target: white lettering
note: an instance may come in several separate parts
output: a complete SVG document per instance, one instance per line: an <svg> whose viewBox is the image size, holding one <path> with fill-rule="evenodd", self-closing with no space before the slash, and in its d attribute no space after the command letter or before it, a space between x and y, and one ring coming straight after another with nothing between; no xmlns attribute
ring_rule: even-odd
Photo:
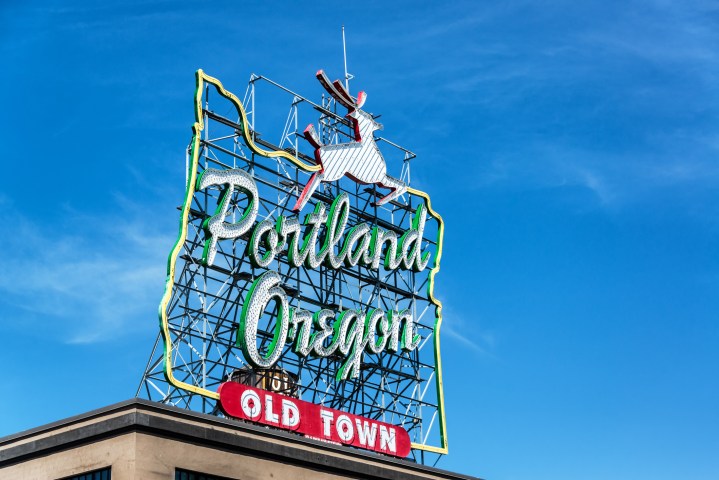
<svg viewBox="0 0 719 480"><path fill-rule="evenodd" d="M228 185L220 197L216 214L204 221L202 226L209 237L205 243L203 259L208 266L213 264L217 249L217 243L219 239L234 239L240 237L250 229L255 221L259 206L259 196L257 187L250 173L240 169L220 170L208 168L201 174L196 183L196 190L202 190L210 186ZM240 220L234 224L225 222L227 214L235 189L242 191L248 196L248 205Z"/></svg>
<svg viewBox="0 0 719 480"><path fill-rule="evenodd" d="M248 248L248 252L251 263L256 267L267 268L272 262L282 246L278 242L278 235L275 229L275 222L269 219L266 219L258 224L253 231ZM265 251L264 255L260 253L260 245L264 245Z"/></svg>
<svg viewBox="0 0 719 480"><path fill-rule="evenodd" d="M367 421L363 421L359 419L355 419L357 428L360 444L364 446L374 447L375 445L377 430L377 424Z"/></svg>
<svg viewBox="0 0 719 480"><path fill-rule="evenodd" d="M273 412L273 398L269 395L265 395L265 420L272 423L279 423L279 415Z"/></svg>
<svg viewBox="0 0 719 480"><path fill-rule="evenodd" d="M397 353L416 350L422 339L410 309L392 312L379 309L335 311L324 309L313 313L299 308L290 308L290 300L282 287L283 277L278 272L269 270L257 277L250 287L241 312L236 344L240 347L249 364L261 368L271 368L279 360L287 343L291 344L295 353L303 357L313 354L320 357L328 357L338 352L345 357L335 375L337 381L359 377L365 353L380 354L385 350ZM292 267L316 268L324 262L331 268L360 263L377 270L383 263L386 270L401 268L421 271L428 265L430 252L422 252L423 234L427 215L424 206L419 204L409 227L399 239L396 232L362 223L350 228L341 249L337 250L350 214L350 204L346 193L335 198L328 216L323 202L317 202L314 212L306 216L303 229L296 216L278 216L276 222L266 219L256 225L249 241L250 260L253 266L267 268L284 251ZM247 191L253 202L246 208L247 218L256 217L256 187L247 173L242 171L223 176L209 170L206 178L197 186L229 185L228 190L236 187ZM218 214L211 218L213 227L210 249L215 248L217 239L235 237L239 231L246 232L245 219L233 224L224 224ZM272 339L261 353L257 347L259 323L272 310L277 311Z"/></svg>
<svg viewBox="0 0 719 480"><path fill-rule="evenodd" d="M340 415L337 419L336 424L337 433L340 439L344 443L351 443L354 437L354 428L352 422L348 416L344 415Z"/></svg>
<svg viewBox="0 0 719 480"><path fill-rule="evenodd" d="M296 404L290 400L286 399L282 399L282 424L290 428L298 426L300 422L300 413L298 408Z"/></svg>
<svg viewBox="0 0 719 480"><path fill-rule="evenodd" d="M341 381L350 378L358 378L365 353L379 354L386 349L393 352L406 351L413 351L419 346L421 339L410 309L397 312L386 312L381 309L371 309L366 313L359 310L342 310L333 323L336 314L331 310L323 309L314 313L301 309L290 309L288 322L291 326L287 339L293 346L294 352L304 357L312 353L320 357L327 357L338 351L345 357L336 374L336 380ZM245 330L246 343L250 352L254 343ZM283 303L279 313L284 315L285 307ZM281 297L282 302L287 302L286 297ZM284 323L284 316L277 323ZM252 290L252 299L256 295Z"/></svg>
<svg viewBox="0 0 719 480"><path fill-rule="evenodd" d="M322 409L320 413L323 425L323 435L327 438L331 438L331 427L334 416L334 414L330 411Z"/></svg>
<svg viewBox="0 0 719 480"><path fill-rule="evenodd" d="M251 390L247 390L242 393L241 398L241 407L243 412L248 418L252 420L256 420L260 417L261 413L261 401L259 395L255 392Z"/></svg>
<svg viewBox="0 0 719 480"><path fill-rule="evenodd" d="M342 321L340 331L340 344L339 349L347 358L343 365L339 369L336 376L337 380L344 380L348 378L358 378L360 370L361 363L369 337L365 325L368 319L361 311L345 310L341 316Z"/></svg>
<svg viewBox="0 0 719 480"><path fill-rule="evenodd" d="M332 310L324 309L315 313L313 316L314 325L319 331L313 336L314 340L312 348L318 356L324 357L332 355L337 348L339 338L333 338L328 346L324 345L325 341L332 335L334 330L332 325L329 324L328 320L334 318L335 314Z"/></svg>
<svg viewBox="0 0 719 480"><path fill-rule="evenodd" d="M289 326L289 304L286 293L279 284L281 283L281 277L277 272L267 271L255 280L250 288L250 293L243 306L240 316L239 332L237 338L237 343L241 348L245 357L252 365L262 368L268 368L274 365L282 353L287 337ZM259 320L269 303L274 300L278 308L278 314L273 339L265 355L260 354L257 345L257 333Z"/></svg>
<svg viewBox="0 0 719 480"><path fill-rule="evenodd" d="M294 352L301 356L306 357L312 351L313 345L311 341L311 333L313 321L313 316L311 312L301 309L291 309L290 316L290 322L292 327L290 331L289 338L294 339Z"/></svg>
<svg viewBox="0 0 719 480"><path fill-rule="evenodd" d="M331 268L338 269L343 265L354 266L358 263L373 269L379 269L381 265L387 270L403 269L421 271L427 267L431 252L422 252L422 242L427 213L424 206L420 204L411 220L411 226L398 238L398 233L365 223L358 224L348 229L341 248L336 252L349 219L350 203L347 194L342 192L333 202L328 216L324 203L318 201L313 212L306 215L302 225L297 216L278 216L273 228L270 218L258 223L253 229L249 244L250 260L256 266L266 267L286 248L287 259L293 267L305 266L312 269L318 268L323 263ZM213 224L223 221L225 216L214 215ZM232 224L233 228L239 230L239 225ZM260 255L261 246L266 251ZM254 210L253 220L258 215ZM256 202L249 206L254 209Z"/></svg>
<svg viewBox="0 0 719 480"><path fill-rule="evenodd" d="M327 226L327 234L322 249L326 253L325 264L334 269L339 269L344 262L344 256L347 254L345 249L340 250L339 254L335 254L335 247L339 242L346 226L350 210L350 203L348 193L342 192L334 201L330 209Z"/></svg>
<svg viewBox="0 0 719 480"><path fill-rule="evenodd" d="M302 249L306 267L313 269L318 268L323 262L328 250L320 250L318 254L316 247L320 228L327 220L327 216L324 204L320 202L316 206L314 212L306 216L304 224L312 227L308 235L306 232L305 240Z"/></svg>
<svg viewBox="0 0 719 480"><path fill-rule="evenodd" d="M396 433L394 428L388 428L383 425L380 425L380 449L387 450L395 454L397 450L396 445Z"/></svg>

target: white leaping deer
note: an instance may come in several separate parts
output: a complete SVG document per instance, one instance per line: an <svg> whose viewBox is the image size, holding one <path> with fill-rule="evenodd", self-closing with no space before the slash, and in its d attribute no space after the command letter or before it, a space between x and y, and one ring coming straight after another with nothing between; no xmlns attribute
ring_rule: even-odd
<svg viewBox="0 0 719 480"><path fill-rule="evenodd" d="M355 181L364 184L376 184L392 191L377 201L375 205L383 205L407 191L407 185L403 182L387 175L385 161L373 138L373 131L383 128L371 115L361 109L367 98L365 92L359 92L357 99L353 98L338 79L332 84L321 69L316 75L321 84L336 101L348 109L347 117L354 127L354 141L329 145L322 145L313 125L308 125L304 132L304 136L315 149L315 159L322 168L311 176L292 210L300 212L321 182L335 181L346 175Z"/></svg>

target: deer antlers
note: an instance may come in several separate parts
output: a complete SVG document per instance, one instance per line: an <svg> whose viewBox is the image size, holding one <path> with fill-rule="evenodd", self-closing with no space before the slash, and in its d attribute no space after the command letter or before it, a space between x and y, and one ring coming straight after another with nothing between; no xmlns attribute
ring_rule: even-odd
<svg viewBox="0 0 719 480"><path fill-rule="evenodd" d="M364 91L360 91L357 96L357 99L351 96L343 84L338 80L331 82L322 69L316 73L316 76L327 92L341 104L350 110L360 109L365 103L367 96Z"/></svg>

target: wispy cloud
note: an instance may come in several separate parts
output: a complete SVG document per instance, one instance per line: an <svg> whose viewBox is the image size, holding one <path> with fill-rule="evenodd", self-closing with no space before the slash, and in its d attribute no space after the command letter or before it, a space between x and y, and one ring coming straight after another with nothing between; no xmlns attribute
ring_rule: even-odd
<svg viewBox="0 0 719 480"><path fill-rule="evenodd" d="M4 318L2 323L56 335L59 341L71 343L86 343L102 341L136 332L154 324L156 305L163 288L165 256L172 240L169 236L159 232L149 217L120 216L113 218L86 216L65 210L64 228L31 219L6 204L0 221L13 227L14 235L0 237L0 248L6 253L0 284L3 302L11 306L14 318Z"/></svg>
<svg viewBox="0 0 719 480"><path fill-rule="evenodd" d="M630 2L624 10L620 20L599 30L592 30L580 34L581 40L595 48L633 56L636 59L661 64L668 62L682 64L698 63L715 64L719 59L719 54L715 48L719 35L715 26L716 4L699 1L677 2L653 1L655 2ZM692 72L699 75L703 72Z"/></svg>
<svg viewBox="0 0 719 480"><path fill-rule="evenodd" d="M631 202L664 193L673 197L684 190L691 198L714 192L719 184L719 152L702 133L690 138L687 134L675 135L668 134L654 145L642 149L635 147L629 148L625 151L609 151L565 144L560 141L543 141L525 145L523 149L505 158L496 158L481 170L477 187L506 184L513 185L530 185L550 188L571 186L585 188L593 194L601 206L616 208Z"/></svg>
<svg viewBox="0 0 719 480"><path fill-rule="evenodd" d="M494 351L496 341L496 337L492 332L483 330L478 324L477 320L473 319L471 323L466 321L450 309L444 307L444 318L441 329L442 341L449 340L472 352L477 355L492 358L496 358Z"/></svg>
<svg viewBox="0 0 719 480"><path fill-rule="evenodd" d="M544 188L569 185L586 188L596 196L599 205L615 208L636 201L673 196L680 190L686 193L687 202L706 202L708 192L719 187L719 154L715 119L719 116L719 30L715 29L716 7L704 2L653 2L625 3L614 14L604 9L593 19L583 14L573 26L570 13L563 19L547 19L524 3L514 3L513 16L520 22L530 22L532 36L507 34L503 43L476 48L484 35L480 32L467 32L467 41L457 43L452 53L438 59L425 71L431 79L443 70L436 100L457 106L442 129L452 132L470 132L476 140L476 150L453 158L461 159L466 170L468 157L476 179L474 187L507 185ZM540 28L540 22L551 20L553 28Z"/></svg>

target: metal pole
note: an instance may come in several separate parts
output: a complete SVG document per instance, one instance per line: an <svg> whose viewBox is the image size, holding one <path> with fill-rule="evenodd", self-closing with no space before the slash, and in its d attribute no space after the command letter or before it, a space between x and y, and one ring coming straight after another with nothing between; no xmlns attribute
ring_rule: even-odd
<svg viewBox="0 0 719 480"><path fill-rule="evenodd" d="M345 29L343 24L342 26L342 32L343 50L344 64L345 82L345 86L347 91L349 92L349 79L350 77L348 73L347 66L346 44L345 37Z"/></svg>

